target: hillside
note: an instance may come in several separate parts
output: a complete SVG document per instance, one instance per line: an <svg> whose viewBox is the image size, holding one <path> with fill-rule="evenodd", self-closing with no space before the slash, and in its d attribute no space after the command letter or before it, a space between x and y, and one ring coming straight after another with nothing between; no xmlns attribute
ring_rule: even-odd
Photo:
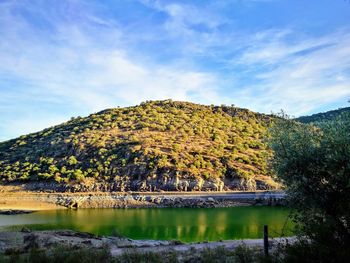
<svg viewBox="0 0 350 263"><path fill-rule="evenodd" d="M312 123L328 121L334 120L336 118L345 113L350 113L350 107L344 107L346 108L341 108L336 110L326 111L328 112L319 113L308 116L303 116L296 119L297 120L300 122L305 123Z"/></svg>
<svg viewBox="0 0 350 263"><path fill-rule="evenodd" d="M114 191L136 190L141 191L170 190L188 191L193 190L222 190L237 189L244 190L267 189L277 187L268 173L266 160L270 153L263 141L268 126L271 120L269 116L234 107L222 106L207 106L184 102L175 102L169 100L146 102L134 107L108 109L86 117L73 118L67 122L38 132L0 143L0 178L3 183L18 182L46 182L69 191L93 191L97 190Z"/></svg>

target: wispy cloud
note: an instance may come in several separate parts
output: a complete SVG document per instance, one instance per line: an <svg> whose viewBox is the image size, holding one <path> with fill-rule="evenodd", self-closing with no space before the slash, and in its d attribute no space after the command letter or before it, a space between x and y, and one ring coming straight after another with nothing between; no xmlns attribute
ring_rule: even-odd
<svg viewBox="0 0 350 263"><path fill-rule="evenodd" d="M246 76L255 79L254 83L244 86L244 90L234 93L242 98L243 105L254 104L257 110L264 111L270 110L277 111L282 108L295 115L304 114L340 100L346 101L350 96L350 33L345 29L335 33L320 37L302 37L295 39L296 32L289 30L260 32L254 37L249 39L249 42L241 54L230 61L231 68L244 67L246 71ZM294 40L289 39L294 36Z"/></svg>
<svg viewBox="0 0 350 263"><path fill-rule="evenodd" d="M83 115L110 107L129 105L152 99L165 99L188 100L202 103L233 104L264 112L276 111L283 109L292 114L298 115L322 109L329 105L339 105L350 97L350 30L346 28L310 34L293 25L294 19L287 25L262 25L261 17L256 18L262 7L272 5L274 0L248 0L203 2L191 1L158 1L144 0L107 3L98 1L63 0L51 2L34 1L0 1L0 140L37 130L77 115ZM245 16L252 10L251 17Z"/></svg>
<svg viewBox="0 0 350 263"><path fill-rule="evenodd" d="M120 44L108 45L114 37L117 43L122 34L114 24L90 14L86 15L84 24L71 22L67 23L61 21L58 26L51 29L55 33L49 39L41 38L39 30L23 18L13 15L11 9L19 6L9 4L1 13L2 34L8 40L0 43L0 79L6 78L17 82L18 87L13 91L3 82L0 88L3 95L0 99L1 104L18 108L26 97L29 101L34 97L38 103L49 103L53 100L61 106L66 105L83 114L121 105L136 104L146 100L171 98L179 100L189 100L193 99L206 103L211 103L219 97L216 92L217 82L215 74L187 67L185 64L164 65L155 63L145 57L133 56L128 54L127 48ZM26 122L16 118L0 124L0 128L4 130L11 126L11 131L25 132L21 127L26 126L29 132L42 127L37 116L31 112L36 107L32 107L21 112ZM93 27L96 22L104 25L108 24L105 32L97 38L90 35L96 31ZM62 120L67 112L53 116L48 112L46 116L48 125ZM45 18L49 14L41 14L41 19ZM92 25L86 22L92 17ZM11 21L11 30L6 30ZM23 38L24 31L29 34ZM23 125L18 126L19 120ZM57 15L52 18L57 20ZM33 125L27 125L29 121Z"/></svg>

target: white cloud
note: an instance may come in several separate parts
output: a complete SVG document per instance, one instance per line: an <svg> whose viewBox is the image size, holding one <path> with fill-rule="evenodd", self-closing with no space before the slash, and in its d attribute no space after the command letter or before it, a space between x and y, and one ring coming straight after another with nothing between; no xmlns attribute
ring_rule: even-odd
<svg viewBox="0 0 350 263"><path fill-rule="evenodd" d="M211 48L216 47L224 47L231 36L231 34L223 34L220 30L220 26L223 26L232 22L230 18L221 14L221 10L219 10L228 4L224 1L204 2L199 5L195 5L187 2L147 0L140 0L141 3L153 9L166 15L166 19L160 26L158 30L169 39L173 39L184 56L191 56L188 54L202 54L209 55L216 52Z"/></svg>
<svg viewBox="0 0 350 263"><path fill-rule="evenodd" d="M165 1L144 1L145 5L165 15L149 25L143 25L141 20L131 24L122 24L115 19L102 15L103 4L72 1L62 5L58 2L50 3L44 8L27 2L11 1L0 3L0 113L3 120L0 124L0 137L9 137L4 133L16 135L39 129L75 115L83 115L110 107L129 105L152 99L165 99L188 100L202 103L233 104L264 112L277 111L283 109L292 114L297 115L314 111L325 105L346 101L350 96L350 34L348 28L334 33L316 37L305 35L292 28L273 28L253 33L244 32L236 27L234 18L223 14L230 2L214 2L203 5ZM39 109L31 104L46 105L40 116L35 113ZM39 20L32 21L23 15L23 10ZM249 4L255 0L235 1Z"/></svg>
<svg viewBox="0 0 350 263"><path fill-rule="evenodd" d="M254 105L255 109L267 112L271 110L276 111L283 109L294 115L299 115L314 111L325 105L341 101L345 103L350 96L350 34L345 30L321 37L304 37L290 41L291 37L298 34L290 30L274 30L261 33L250 40L246 48L238 58L230 62L232 67L244 66L250 75L255 80L253 86L245 86L244 91L234 93L242 99L242 104Z"/></svg>
<svg viewBox="0 0 350 263"><path fill-rule="evenodd" d="M198 102L211 103L219 98L215 91L217 83L215 74L190 68L185 64L171 65L165 65L154 63L147 58L129 55L127 48L117 44L109 46L110 39L114 37L118 40L122 34L117 27L110 27L105 35L91 36L95 31L87 25L58 23L58 27L52 30L56 32L48 39L41 38L40 33L22 18L15 18L12 13L3 11L0 31L6 41L0 41L0 80L2 75L24 83L19 94L9 86L1 85L0 92L5 95L0 98L0 102L12 108L24 108L23 101L28 104L34 98L39 103L50 103L54 102L78 110L70 115L82 114L122 105L136 104L146 100L165 99L190 100L194 97ZM55 123L59 120L68 119L67 112L52 117L50 113L35 117L35 112L30 111L34 108L21 111L24 116L8 117L6 122L1 123L0 128L15 135L33 131ZM13 28L6 30L9 21L13 22ZM52 103L52 113L60 111ZM1 110L7 114L11 114L2 106ZM23 38L24 31L30 34ZM11 101L5 98L10 95ZM100 24L105 22L98 20Z"/></svg>
<svg viewBox="0 0 350 263"><path fill-rule="evenodd" d="M42 90L46 97L48 92L53 96L60 96L74 103L79 104L90 110L100 110L106 107L112 107L122 100L124 103L131 104L150 99L163 99L171 97L175 99L190 100L189 93L197 95L203 102L212 100L203 90L214 92L216 83L214 75L199 71L182 69L177 67L157 65L144 65L130 60L124 52L118 50L104 51L94 49L81 51L63 48L50 51L53 53L45 55L52 57L48 60L35 59L40 56L34 49L27 55L16 61L14 54L0 54L1 61L9 61L3 69L0 65L0 70L6 71L10 74L35 84L37 89Z"/></svg>

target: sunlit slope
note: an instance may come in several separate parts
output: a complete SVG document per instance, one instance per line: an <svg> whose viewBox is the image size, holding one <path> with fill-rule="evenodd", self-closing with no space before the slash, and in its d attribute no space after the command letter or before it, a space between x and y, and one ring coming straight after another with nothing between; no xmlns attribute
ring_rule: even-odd
<svg viewBox="0 0 350 263"><path fill-rule="evenodd" d="M86 117L78 117L60 125L49 128L37 133L22 136L16 139L0 143L0 177L4 183L20 180L24 182L45 180L49 182L55 182L65 185L85 185L81 190L91 190L94 183L107 190L123 191L128 190L210 190L237 189L248 190L272 188L276 186L268 173L267 166L267 158L270 153L264 142L267 128L271 121L269 116L234 107L207 106L184 102L168 101L147 102L133 107L109 109Z"/></svg>

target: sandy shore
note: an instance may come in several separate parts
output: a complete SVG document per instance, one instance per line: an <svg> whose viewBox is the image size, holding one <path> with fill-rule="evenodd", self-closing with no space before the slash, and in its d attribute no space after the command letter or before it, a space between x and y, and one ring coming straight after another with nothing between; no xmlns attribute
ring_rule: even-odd
<svg viewBox="0 0 350 263"><path fill-rule="evenodd" d="M20 202L22 201L8 201L4 202L0 201L0 210L8 210L27 211L33 211L48 210L67 209L66 207L54 204L44 202L28 201Z"/></svg>

